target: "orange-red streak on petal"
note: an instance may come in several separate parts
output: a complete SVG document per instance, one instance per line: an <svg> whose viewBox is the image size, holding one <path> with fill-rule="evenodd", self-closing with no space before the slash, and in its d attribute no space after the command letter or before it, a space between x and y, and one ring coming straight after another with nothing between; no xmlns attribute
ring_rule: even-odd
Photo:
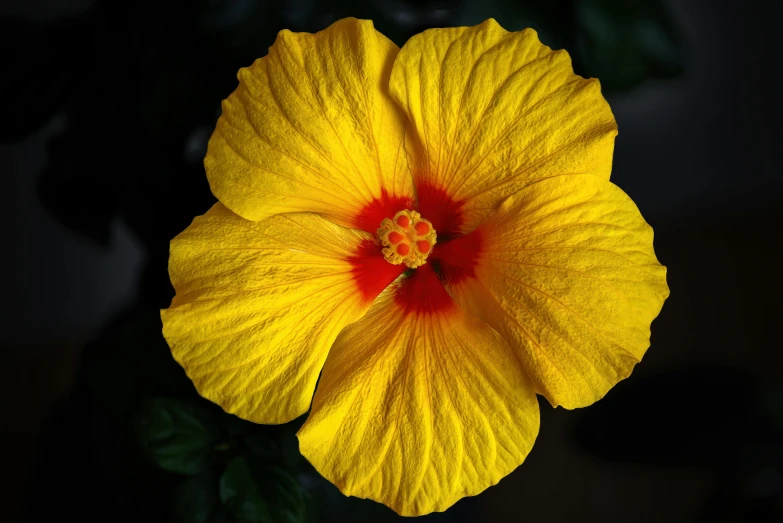
<svg viewBox="0 0 783 523"><path fill-rule="evenodd" d="M417 183L418 212L430 222L437 233L439 242L459 235L463 220L462 209L465 201L458 201L451 197L446 190L426 182Z"/></svg>
<svg viewBox="0 0 783 523"><path fill-rule="evenodd" d="M365 303L370 303L407 268L404 264L394 265L386 261L379 245L372 240L366 239L357 247L356 254L348 259L352 266L351 272L358 291Z"/></svg>
<svg viewBox="0 0 783 523"><path fill-rule="evenodd" d="M400 307L405 314L418 314L422 315L443 314L456 310L456 305L444 288L438 276L430 264L426 264L414 270L410 277L402 281L394 296L395 303Z"/></svg>
<svg viewBox="0 0 783 523"><path fill-rule="evenodd" d="M357 215L355 221L355 227L362 230L375 234L381 223L386 218L391 219L400 210L413 208L413 202L410 197L400 196L390 196L386 190L382 190L381 197L376 199L365 205L363 209Z"/></svg>

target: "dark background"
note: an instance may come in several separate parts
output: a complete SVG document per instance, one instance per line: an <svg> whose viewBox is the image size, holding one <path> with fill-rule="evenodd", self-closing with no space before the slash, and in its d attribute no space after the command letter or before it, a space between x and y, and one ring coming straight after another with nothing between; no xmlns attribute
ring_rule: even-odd
<svg viewBox="0 0 783 523"><path fill-rule="evenodd" d="M670 297L652 328L652 347L632 375L593 407L571 412L541 403L541 432L526 463L494 487L428 519L436 521L643 521L688 522L783 521L783 367L781 286L783 127L780 4L764 1L646 0L406 2L203 0L160 2L15 0L0 7L0 172L3 184L2 227L0 345L0 406L2 412L0 520L19 521L239 521L234 507L219 498L221 476L241 485L236 490L257 511L243 521L389 521L401 519L373 502L344 498L298 456L294 434L301 419L279 428L244 424L197 397L161 339L158 312L174 295L165 272L169 240L212 204L201 161L222 100L236 87L236 70L264 54L279 29L315 31L346 15L373 18L377 28L399 44L427 27L473 24L492 16L511 31L532 25L546 44L571 51L577 73L600 78L619 125L612 180L633 198L656 232L656 254L669 271ZM225 470L238 459L252 465L253 477Z"/></svg>

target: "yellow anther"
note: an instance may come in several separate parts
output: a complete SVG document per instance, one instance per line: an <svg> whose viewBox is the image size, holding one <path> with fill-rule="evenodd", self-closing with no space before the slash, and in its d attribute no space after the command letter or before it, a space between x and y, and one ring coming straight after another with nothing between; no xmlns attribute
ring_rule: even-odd
<svg viewBox="0 0 783 523"><path fill-rule="evenodd" d="M385 218L377 231L378 236L384 247L382 251L386 260L393 264L403 263L410 268L416 268L424 264L436 241L436 232L429 221L422 218L418 212L409 210L401 210L391 219Z"/></svg>

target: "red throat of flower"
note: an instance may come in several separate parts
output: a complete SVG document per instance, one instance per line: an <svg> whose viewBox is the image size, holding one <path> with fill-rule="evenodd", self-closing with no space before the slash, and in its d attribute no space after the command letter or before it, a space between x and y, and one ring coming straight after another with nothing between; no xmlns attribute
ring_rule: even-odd
<svg viewBox="0 0 783 523"><path fill-rule="evenodd" d="M425 294L443 297L442 303L450 302L439 281L458 283L473 276L477 257L481 249L481 238L478 230L462 237L460 230L463 222L462 211L464 202L455 200L444 190L425 183L417 185L418 206L414 211L411 199L390 196L384 191L381 197L368 204L361 212L357 221L365 231L373 230L369 222L375 218L376 240L365 240L350 261L353 267L352 272L362 298L369 303L384 289L406 270L415 269L405 286L407 291L399 293L398 300L407 301L414 300L413 288L422 291L431 287L438 287L437 291L433 289L427 290ZM405 309L409 311L420 310L421 306L410 303ZM428 311L446 308L427 306ZM423 271L428 274L417 274Z"/></svg>

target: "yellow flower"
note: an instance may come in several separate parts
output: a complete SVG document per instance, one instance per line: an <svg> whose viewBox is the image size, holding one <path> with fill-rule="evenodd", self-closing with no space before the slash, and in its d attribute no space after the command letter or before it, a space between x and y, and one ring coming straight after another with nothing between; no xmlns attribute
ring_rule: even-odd
<svg viewBox="0 0 783 523"><path fill-rule="evenodd" d="M428 30L411 38L401 50L366 21L346 18L315 34L281 32L267 55L239 72L239 88L226 99L205 160L210 187L220 201L171 242L170 276L177 293L169 309L162 311L164 336L201 395L238 416L257 423L282 424L311 410L298 435L301 453L346 495L375 499L405 516L444 510L463 497L478 494L524 462L540 427L536 394L568 409L590 405L631 372L649 346L649 328L668 294L664 271L652 249L653 234L632 201L609 181L616 123L596 81L574 76L568 54L542 45L533 30L509 33L491 19L478 26Z"/></svg>

